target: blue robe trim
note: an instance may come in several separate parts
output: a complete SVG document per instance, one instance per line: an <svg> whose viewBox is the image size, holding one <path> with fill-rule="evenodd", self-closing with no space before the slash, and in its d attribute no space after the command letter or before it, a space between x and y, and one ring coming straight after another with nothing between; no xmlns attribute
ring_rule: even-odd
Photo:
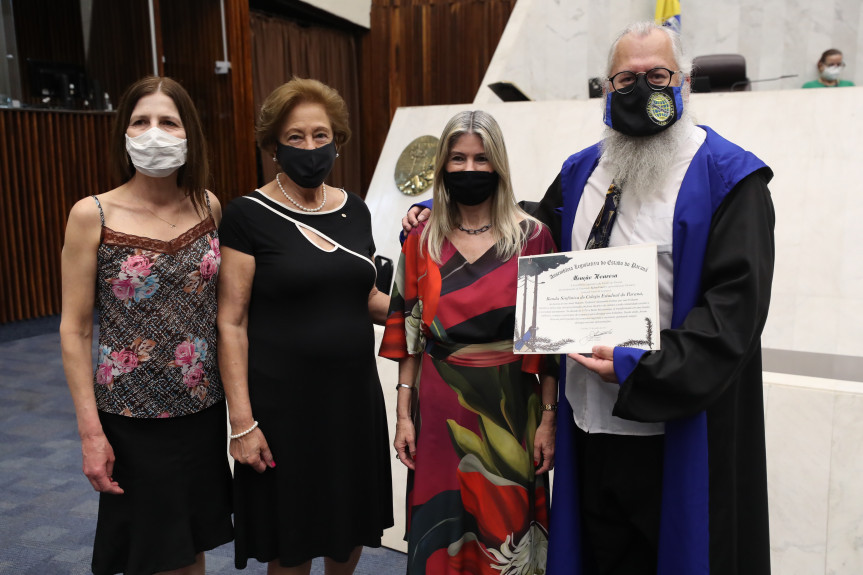
<svg viewBox="0 0 863 575"><path fill-rule="evenodd" d="M657 575L708 575L710 570L709 513L709 471L706 411L693 417L666 422L662 504ZM704 143L695 154L682 182L675 207L673 223L673 251L674 279L672 328L678 327L701 297L701 272L713 214L728 194L741 179L767 166L755 156L721 137L709 128L702 126L707 135ZM551 575L579 575L583 574L574 428L572 412L565 395L565 356L561 362L555 477L552 504L547 572ZM599 161L600 149L598 144L568 158L560 171L563 202L561 233L562 250L571 251L571 235L577 207L587 180ZM622 383L632 374L645 351L626 348L616 348L614 353L615 373Z"/></svg>

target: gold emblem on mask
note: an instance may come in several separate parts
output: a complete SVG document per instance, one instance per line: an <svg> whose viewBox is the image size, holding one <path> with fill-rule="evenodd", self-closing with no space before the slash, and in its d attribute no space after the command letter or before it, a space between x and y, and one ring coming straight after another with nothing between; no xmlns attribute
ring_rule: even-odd
<svg viewBox="0 0 863 575"><path fill-rule="evenodd" d="M429 135L418 137L405 147L397 161L394 176L395 182L400 191L407 195L412 196L420 194L432 186L434 174L434 162L439 138Z"/></svg>
<svg viewBox="0 0 863 575"><path fill-rule="evenodd" d="M646 111L649 118L658 125L663 126L667 124L674 116L675 110L672 99L665 93L661 92L653 92L649 98L646 107Z"/></svg>

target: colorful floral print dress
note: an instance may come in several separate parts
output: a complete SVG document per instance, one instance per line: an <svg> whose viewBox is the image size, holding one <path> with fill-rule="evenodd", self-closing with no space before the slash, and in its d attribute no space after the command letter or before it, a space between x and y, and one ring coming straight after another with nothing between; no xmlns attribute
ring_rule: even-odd
<svg viewBox="0 0 863 575"><path fill-rule="evenodd" d="M421 372L413 413L417 435L416 471L409 471L407 501L408 574L413 575L471 574L486 575L529 575L545 573L548 518L548 476L534 474L533 438L541 416L538 377L542 356L512 354L517 280L517 257L501 262L493 247L473 263L468 263L449 241L443 242L440 266L418 252L422 226L409 235L402 250L380 355L394 359L422 353ZM555 250L548 230L542 227L527 243L520 255L544 254Z"/></svg>

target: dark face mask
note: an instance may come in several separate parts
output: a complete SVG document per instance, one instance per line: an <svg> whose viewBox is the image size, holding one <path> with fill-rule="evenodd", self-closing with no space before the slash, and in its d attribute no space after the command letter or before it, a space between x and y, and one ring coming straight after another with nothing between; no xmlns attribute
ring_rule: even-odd
<svg viewBox="0 0 863 575"><path fill-rule="evenodd" d="M645 75L638 75L634 90L626 94L615 92L609 92L606 97L605 124L617 131L629 136L651 136L665 130L679 119L683 110L681 87L668 86L656 92L650 88Z"/></svg>
<svg viewBox="0 0 863 575"><path fill-rule="evenodd" d="M321 185L332 170L337 153L334 142L331 142L321 147L310 150L288 146L278 143L276 153L277 161L285 173L298 185L303 188L315 188Z"/></svg>
<svg viewBox="0 0 863 575"><path fill-rule="evenodd" d="M453 201L463 205L470 206L478 205L490 197L497 190L499 177L496 172L473 171L455 171L453 172L443 172L443 179L444 185Z"/></svg>

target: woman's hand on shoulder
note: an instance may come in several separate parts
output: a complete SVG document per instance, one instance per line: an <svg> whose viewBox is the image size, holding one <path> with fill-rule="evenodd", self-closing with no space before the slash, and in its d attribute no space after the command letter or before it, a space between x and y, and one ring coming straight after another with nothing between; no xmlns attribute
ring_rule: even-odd
<svg viewBox="0 0 863 575"><path fill-rule="evenodd" d="M230 453L236 462L250 466L259 473L263 473L268 467L273 468L276 466L274 459L263 433L259 427L244 436L230 440Z"/></svg>

